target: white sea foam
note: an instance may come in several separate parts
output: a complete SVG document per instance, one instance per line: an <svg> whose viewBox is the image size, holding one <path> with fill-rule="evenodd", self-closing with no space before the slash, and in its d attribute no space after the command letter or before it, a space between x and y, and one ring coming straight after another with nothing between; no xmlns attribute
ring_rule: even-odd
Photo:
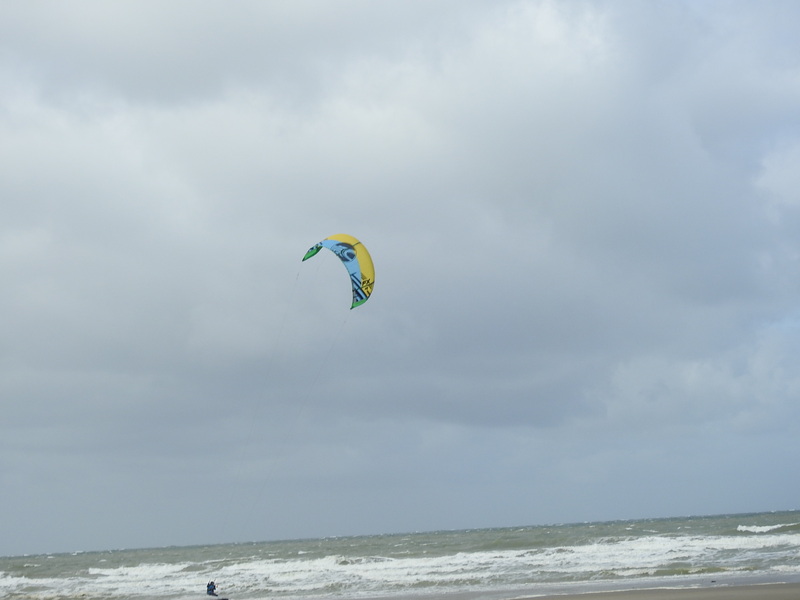
<svg viewBox="0 0 800 600"><path fill-rule="evenodd" d="M782 524L761 526L745 525L739 525L736 530L742 532L757 533L767 533L772 531L781 529L786 528L795 527L799 525L798 523L792 523L788 524Z"/></svg>
<svg viewBox="0 0 800 600"><path fill-rule="evenodd" d="M536 550L508 550L458 553L431 557L348 557L332 555L307 560L261 559L221 566L208 564L208 571L194 571L195 585L200 590L208 578L230 583L221 590L227 595L252 595L259 591L265 594L296 597L344 594L350 596L388 594L411 590L516 587L540 581L576 581L592 577L626 578L656 575L667 570L680 568L686 573L701 572L711 564L724 563L728 571L734 571L740 566L748 568L759 561L759 555L789 546L800 547L800 535L781 535L769 539L725 537L666 537L652 536ZM94 577L92 588L103 595L164 597L178 595L186 589L186 571L191 564L149 564L126 567L89 569L89 574ZM80 593L81 580L66 583L72 593ZM784 571L799 572L797 565Z"/></svg>

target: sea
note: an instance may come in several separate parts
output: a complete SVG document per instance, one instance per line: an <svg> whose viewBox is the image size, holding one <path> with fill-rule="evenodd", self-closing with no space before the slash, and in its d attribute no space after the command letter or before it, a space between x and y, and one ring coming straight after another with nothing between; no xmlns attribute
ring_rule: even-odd
<svg viewBox="0 0 800 600"><path fill-rule="evenodd" d="M80 600L204 599L207 581L216 581L220 598L301 600L366 599L420 600L428 598L463 600L503 600L549 595L644 588L704 587L777 582L800 582L800 511L580 523L244 543L34 555L0 558L0 597L7 599Z"/></svg>

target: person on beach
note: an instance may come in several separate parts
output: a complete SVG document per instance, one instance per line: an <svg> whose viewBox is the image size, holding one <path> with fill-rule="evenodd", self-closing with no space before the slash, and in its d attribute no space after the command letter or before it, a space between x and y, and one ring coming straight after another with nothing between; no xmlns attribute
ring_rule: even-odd
<svg viewBox="0 0 800 600"><path fill-rule="evenodd" d="M214 596L218 596L218 595L215 590L216 590L216 586L214 582L215 581L210 581L207 585L207 595Z"/></svg>

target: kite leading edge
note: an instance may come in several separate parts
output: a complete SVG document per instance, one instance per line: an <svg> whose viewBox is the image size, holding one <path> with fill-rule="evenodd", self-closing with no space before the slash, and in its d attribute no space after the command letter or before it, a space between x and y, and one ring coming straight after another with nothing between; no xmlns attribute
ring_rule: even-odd
<svg viewBox="0 0 800 600"><path fill-rule="evenodd" d="M302 260L305 261L314 256L323 248L327 248L338 256L349 273L352 287L353 299L351 309L361 305L369 299L373 289L375 276L373 263L370 255L366 248L358 239L346 234L335 234L326 238L308 250Z"/></svg>

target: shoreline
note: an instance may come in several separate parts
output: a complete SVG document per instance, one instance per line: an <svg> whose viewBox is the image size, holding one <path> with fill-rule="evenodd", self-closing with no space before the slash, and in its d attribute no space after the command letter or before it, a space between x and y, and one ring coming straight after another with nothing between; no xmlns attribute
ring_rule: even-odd
<svg viewBox="0 0 800 600"><path fill-rule="evenodd" d="M429 593L417 595L407 594L369 596L361 600L800 600L800 578L795 574L781 578L758 576L734 577L711 580L705 579L665 578L647 582L591 582L555 583L512 590L494 590Z"/></svg>
<svg viewBox="0 0 800 600"><path fill-rule="evenodd" d="M800 583L788 583L770 582L757 584L735 584L731 585L721 584L713 586L693 587L666 587L639 589L632 589L617 591L585 591L576 593L554 594L549 593L542 595L519 597L514 600L673 600L795 600L800 599Z"/></svg>

